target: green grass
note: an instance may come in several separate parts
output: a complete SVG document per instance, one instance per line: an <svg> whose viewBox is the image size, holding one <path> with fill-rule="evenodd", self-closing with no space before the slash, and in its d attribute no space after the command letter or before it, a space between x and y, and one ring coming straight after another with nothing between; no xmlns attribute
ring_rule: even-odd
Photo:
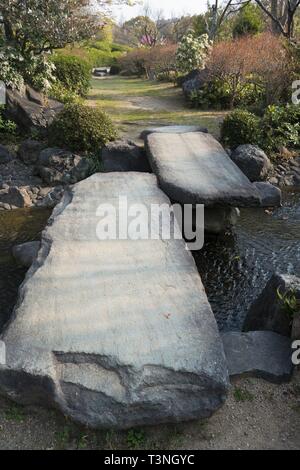
<svg viewBox="0 0 300 470"><path fill-rule="evenodd" d="M225 114L224 112L210 111L201 111L189 108L184 99L181 89L170 83L155 82L139 78L113 77L106 79L93 79L91 83L91 88L88 99L88 104L92 106L99 106L110 115L117 127L120 133L132 138L136 138L144 127L177 124L193 125L200 125L208 128L211 133L217 137L219 136L219 126Z"/></svg>
<svg viewBox="0 0 300 470"><path fill-rule="evenodd" d="M233 394L236 401L239 402L253 401L254 399L254 395L246 389L238 387L235 387L234 390Z"/></svg>
<svg viewBox="0 0 300 470"><path fill-rule="evenodd" d="M22 423L24 420L25 418L24 409L16 405L12 405L6 410L5 411L5 418L10 421L11 421L18 423Z"/></svg>

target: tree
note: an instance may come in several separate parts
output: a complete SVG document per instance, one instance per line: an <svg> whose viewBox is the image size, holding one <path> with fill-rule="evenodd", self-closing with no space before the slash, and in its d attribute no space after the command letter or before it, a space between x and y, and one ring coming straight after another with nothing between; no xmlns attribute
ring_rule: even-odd
<svg viewBox="0 0 300 470"><path fill-rule="evenodd" d="M148 16L140 15L124 23L123 28L126 33L128 39L128 43L132 45L137 46L142 44L152 46L156 45L158 38L158 30L155 22Z"/></svg>
<svg viewBox="0 0 300 470"><path fill-rule="evenodd" d="M206 17L206 22L208 35L210 40L215 40L217 36L219 30L225 20L231 15L237 12L246 5L252 1L250 0L226 0L226 2L221 3L219 2L223 0L214 0L214 3L212 5L208 4L208 11Z"/></svg>
<svg viewBox="0 0 300 470"><path fill-rule="evenodd" d="M294 32L294 19L298 9L300 5L300 0L271 0L270 5L264 0L254 0L257 4L262 10L272 21L272 28L273 32L281 34L290 40L294 39L293 38Z"/></svg>
<svg viewBox="0 0 300 470"><path fill-rule="evenodd" d="M207 34L205 34L197 38L191 33L182 38L181 42L179 43L176 55L176 59L178 70L183 73L188 73L196 69L203 69L210 50L210 43Z"/></svg>
<svg viewBox="0 0 300 470"><path fill-rule="evenodd" d="M62 48L70 43L89 38L95 34L101 25L105 24L104 17L108 6L112 3L127 3L127 0L94 0L92 9L91 0L0 0L0 23L3 33L3 42L0 52L1 64L0 79L11 86L20 87L24 79L41 88L47 88L52 77L50 64L47 60L47 53L55 49Z"/></svg>
<svg viewBox="0 0 300 470"><path fill-rule="evenodd" d="M261 10L255 5L251 4L247 4L246 6L242 8L238 14L234 24L233 31L233 36L236 37L246 35L253 35L258 33L262 31L264 26L263 19L261 14Z"/></svg>

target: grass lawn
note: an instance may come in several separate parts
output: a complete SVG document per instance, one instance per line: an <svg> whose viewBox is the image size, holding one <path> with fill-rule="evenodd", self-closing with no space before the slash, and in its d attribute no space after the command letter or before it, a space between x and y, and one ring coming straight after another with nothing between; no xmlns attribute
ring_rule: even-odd
<svg viewBox="0 0 300 470"><path fill-rule="evenodd" d="M208 128L209 131L217 137L219 134L219 126L225 114L224 112L216 111L201 111L189 108L184 99L181 89L176 87L171 83L167 83L155 82L143 79L122 77L117 76L101 79L92 79L92 85L87 102L92 106L99 106L111 116L116 125L119 130L120 134L130 138L137 139L141 131L147 127L152 126L174 124L201 125Z"/></svg>

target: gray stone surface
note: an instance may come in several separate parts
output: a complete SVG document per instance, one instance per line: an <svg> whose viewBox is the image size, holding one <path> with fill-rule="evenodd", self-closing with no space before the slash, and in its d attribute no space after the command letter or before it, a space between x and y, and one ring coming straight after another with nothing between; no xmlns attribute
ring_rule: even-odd
<svg viewBox="0 0 300 470"><path fill-rule="evenodd" d="M266 179L269 172L272 168L272 165L269 159L263 150L256 146L248 144L238 146L232 153L230 157L233 161L249 179L251 182L262 181Z"/></svg>
<svg viewBox="0 0 300 470"><path fill-rule="evenodd" d="M37 161L37 172L42 179L46 184L55 186L62 184L73 184L86 178L91 174L91 165L88 159L75 154L69 151L57 148L45 148L40 154Z"/></svg>
<svg viewBox="0 0 300 470"><path fill-rule="evenodd" d="M19 208L30 207L32 204L31 200L28 193L25 188L20 188L12 186L13 187L4 187L6 188L0 190L0 203L6 204L13 207L14 208Z"/></svg>
<svg viewBox="0 0 300 470"><path fill-rule="evenodd" d="M150 128L143 130L140 136L141 139L146 139L147 136L154 133L171 134L183 134L193 132L201 132L208 133L208 129L200 126L184 125L174 125L172 126L165 126Z"/></svg>
<svg viewBox="0 0 300 470"><path fill-rule="evenodd" d="M260 205L260 199L258 194L247 178L232 161L223 148L210 134L196 132L183 134L152 134L147 137L146 144L149 159L153 172L157 175L160 186L172 201L194 204L205 204L206 207L225 206L239 207Z"/></svg>
<svg viewBox="0 0 300 470"><path fill-rule="evenodd" d="M12 251L14 256L18 263L25 267L30 267L37 257L37 255L41 245L39 241L34 241L32 242L28 242L18 245L14 246Z"/></svg>
<svg viewBox="0 0 300 470"><path fill-rule="evenodd" d="M255 182L253 184L258 192L259 192L261 199L261 203L262 207L280 207L282 203L282 195L281 190L277 187L268 182Z"/></svg>
<svg viewBox="0 0 300 470"><path fill-rule="evenodd" d="M96 213L100 203L119 205L119 195L128 196L128 203L159 204L170 202L158 187L155 176L141 173L116 173L112 174L97 174L74 186L71 192L65 192L64 199L55 209L47 229L43 232L41 248L37 259L29 270L24 283L19 292L19 299L11 320L0 338L6 345L7 364L0 367L0 390L18 402L55 405L66 415L82 423L98 428L122 428L168 422L175 422L209 416L224 403L228 386L228 376L223 346L215 320L192 256L182 240L99 240L96 235L96 228L101 219Z"/></svg>
<svg viewBox="0 0 300 470"><path fill-rule="evenodd" d="M263 378L271 382L279 383L289 381L293 371L291 342L289 338L280 335L269 331L255 331L247 333L233 332L223 333L222 338L228 365L229 376L240 376L244 375Z"/></svg>
<svg viewBox="0 0 300 470"><path fill-rule="evenodd" d="M286 307L278 295L278 291L282 295L293 295L300 300L300 279L295 276L283 274L274 274L265 287L260 295L251 306L244 321L243 331L268 330L286 336L290 337L292 325L292 318L289 314Z"/></svg>
<svg viewBox="0 0 300 470"><path fill-rule="evenodd" d="M7 106L6 111L8 116L16 122L23 130L30 131L36 129L42 131L46 131L56 115L63 109L64 105L61 103L50 99L45 102L42 96L38 93L31 89L27 89L24 93L19 92L15 90L7 89Z"/></svg>
<svg viewBox="0 0 300 470"><path fill-rule="evenodd" d="M125 172L130 171L151 172L151 169L144 148L135 144L135 143L129 140L120 140L118 141L110 142L103 148L101 157L102 157L103 172Z"/></svg>
<svg viewBox="0 0 300 470"><path fill-rule="evenodd" d="M12 160L12 156L9 151L6 147L0 144L0 164L5 164L11 161Z"/></svg>
<svg viewBox="0 0 300 470"><path fill-rule="evenodd" d="M45 146L43 143L31 139L27 139L21 143L18 151L18 155L23 162L27 165L31 165L36 163L38 159L39 155Z"/></svg>

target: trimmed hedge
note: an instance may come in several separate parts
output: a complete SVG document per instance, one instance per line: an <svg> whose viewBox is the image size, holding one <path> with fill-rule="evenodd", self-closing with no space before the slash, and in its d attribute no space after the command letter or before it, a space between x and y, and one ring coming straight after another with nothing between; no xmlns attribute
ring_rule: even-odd
<svg viewBox="0 0 300 470"><path fill-rule="evenodd" d="M91 72L91 68L88 62L78 57L69 55L57 55L52 58L52 60L56 68L55 72L54 72L57 79L66 89L79 95L83 97L87 95L90 86Z"/></svg>
<svg viewBox="0 0 300 470"><path fill-rule="evenodd" d="M225 146L234 149L240 145L250 143L259 145L261 140L260 135L260 118L253 114L245 110L235 110L226 116L222 124L221 131L221 139Z"/></svg>
<svg viewBox="0 0 300 470"><path fill-rule="evenodd" d="M68 104L56 117L49 128L49 132L48 139L51 146L67 148L74 151L85 152L97 152L110 141L115 140L117 136L116 130L111 120L108 115L99 109L79 104Z"/></svg>

